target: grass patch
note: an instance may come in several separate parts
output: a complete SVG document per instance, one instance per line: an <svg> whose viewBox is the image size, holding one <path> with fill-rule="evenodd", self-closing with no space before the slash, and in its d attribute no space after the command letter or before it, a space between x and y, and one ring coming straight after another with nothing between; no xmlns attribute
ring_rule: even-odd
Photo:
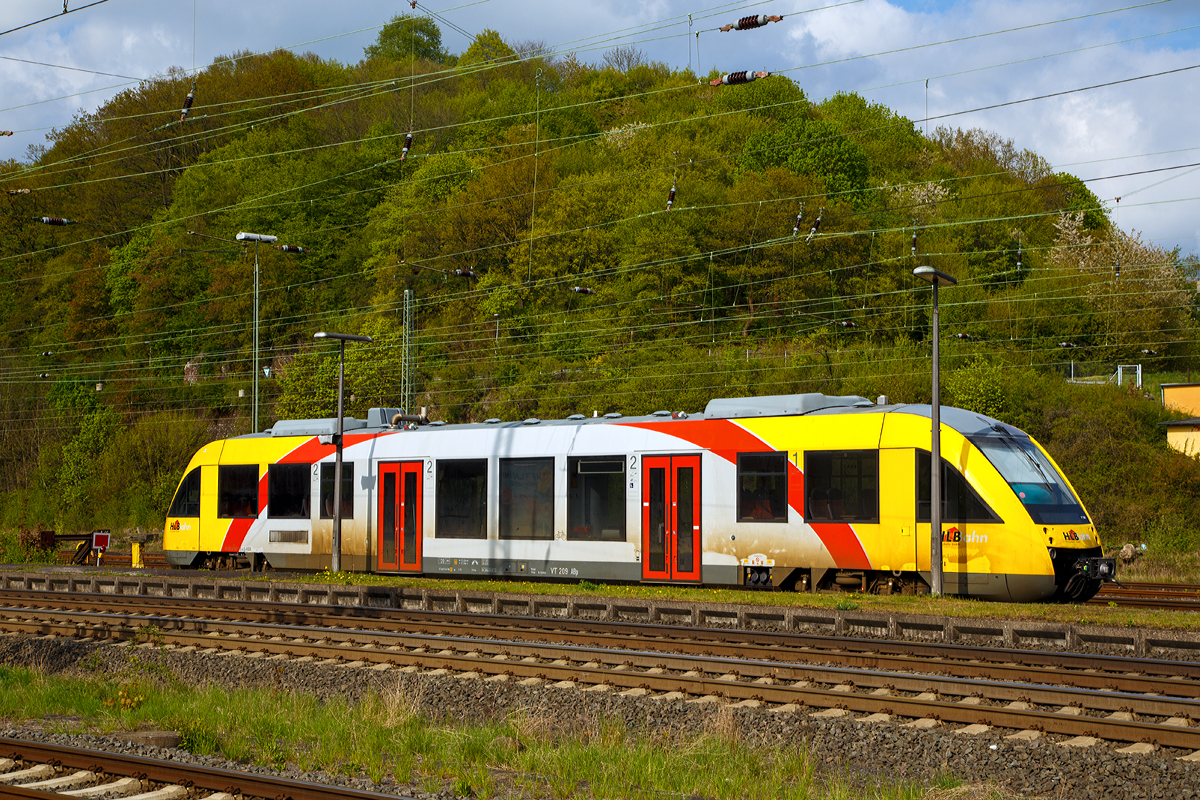
<svg viewBox="0 0 1200 800"><path fill-rule="evenodd" d="M0 715L16 722L51 717L50 729L67 733L105 733L142 728L171 728L182 733L182 746L192 752L277 768L288 766L410 784L432 793L447 790L476 797L637 798L688 797L805 800L820 798L911 800L925 795L929 787L820 770L804 745L743 740L729 708L718 711L704 730L688 737L638 736L614 721L589 722L586 729L563 724L559 719L516 712L503 720L470 723L429 719L420 712L420 698L406 692L399 683L358 703L269 690L169 687L145 680L132 685L102 677L47 676L36 671L0 666ZM942 792L962 784L953 778L939 777L931 789ZM133 692L138 703L110 702Z"/></svg>

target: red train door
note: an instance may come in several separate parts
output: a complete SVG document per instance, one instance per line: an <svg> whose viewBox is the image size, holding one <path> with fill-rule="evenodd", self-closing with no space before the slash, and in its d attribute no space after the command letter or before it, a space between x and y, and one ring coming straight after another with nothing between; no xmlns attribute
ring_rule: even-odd
<svg viewBox="0 0 1200 800"><path fill-rule="evenodd" d="M684 456L648 456L643 458L642 470L643 476L642 550L643 579L699 582L701 578L700 455Z"/></svg>
<svg viewBox="0 0 1200 800"><path fill-rule="evenodd" d="M378 569L392 571L398 570L420 571L422 544L422 462L380 463L380 499L378 535Z"/></svg>

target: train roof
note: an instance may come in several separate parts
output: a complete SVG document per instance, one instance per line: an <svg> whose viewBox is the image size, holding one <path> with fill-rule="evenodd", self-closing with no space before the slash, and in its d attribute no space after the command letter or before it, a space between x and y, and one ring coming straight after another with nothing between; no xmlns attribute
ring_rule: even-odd
<svg viewBox="0 0 1200 800"><path fill-rule="evenodd" d="M895 412L927 417L931 416L931 405L890 404L884 395L874 402L862 396L831 396L818 393L801 394L712 399L701 414L660 410L650 415L627 417L615 412L588 417L578 413L559 420L526 419L505 422L498 419L490 419L480 423L447 424L440 421L414 423L415 416L398 421L399 425L418 425L423 430L471 430L541 426L572 426L689 419L745 419L759 417L854 414ZM965 435L1007 434L1025 436L1022 432L989 417L961 409L943 406L941 410L941 422ZM336 433L337 418L281 420L265 431L237 438L297 437L326 436ZM397 408L370 408L366 419L343 417L343 431L357 433L399 429L392 421L403 412Z"/></svg>

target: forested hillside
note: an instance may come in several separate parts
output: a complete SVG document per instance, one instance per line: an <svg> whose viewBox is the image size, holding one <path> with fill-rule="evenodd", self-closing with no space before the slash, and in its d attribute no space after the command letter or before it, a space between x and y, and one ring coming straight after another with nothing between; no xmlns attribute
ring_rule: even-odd
<svg viewBox="0 0 1200 800"><path fill-rule="evenodd" d="M356 65L285 53L230 55L192 77L181 72L122 92L94 114L81 114L24 161L0 165L0 256L8 298L0 322L0 458L4 521L71 526L158 524L189 454L205 439L250 430L254 249L232 241L239 230L271 234L302 252L259 246L263 428L279 418L332 415L336 385L335 350L312 339L319 329L370 334L375 344L348 348L348 413L362 416L371 405L401 406L404 292L415 296L414 406L446 421L701 409L713 397L815 391L929 402L929 286L912 278L913 267L929 264L960 280L942 294L944 401L995 414L1046 438L1105 523L1131 537L1169 519L1194 529L1195 463L1166 452L1156 425L1163 412L1111 389L1064 385L1063 366L1075 359L1097 373L1119 363L1141 363L1147 371L1189 370L1196 352L1196 264L1116 229L1094 194L1075 176L1054 172L1040 156L982 130L939 128L926 135L908 120L851 92L818 100L786 76L724 86L618 48L593 65L485 30L463 54L449 55L430 19L397 18ZM1152 487L1136 521L1099 466L1104 448L1123 448ZM196 99L183 120L179 109L191 89Z"/></svg>

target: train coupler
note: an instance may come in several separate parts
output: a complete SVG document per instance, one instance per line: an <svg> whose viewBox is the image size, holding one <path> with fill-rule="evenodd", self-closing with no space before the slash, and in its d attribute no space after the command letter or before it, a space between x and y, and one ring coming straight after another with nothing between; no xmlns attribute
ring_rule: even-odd
<svg viewBox="0 0 1200 800"><path fill-rule="evenodd" d="M1101 580L1107 582L1116 582L1116 558L1084 557L1076 560L1074 567L1076 573L1093 580Z"/></svg>

